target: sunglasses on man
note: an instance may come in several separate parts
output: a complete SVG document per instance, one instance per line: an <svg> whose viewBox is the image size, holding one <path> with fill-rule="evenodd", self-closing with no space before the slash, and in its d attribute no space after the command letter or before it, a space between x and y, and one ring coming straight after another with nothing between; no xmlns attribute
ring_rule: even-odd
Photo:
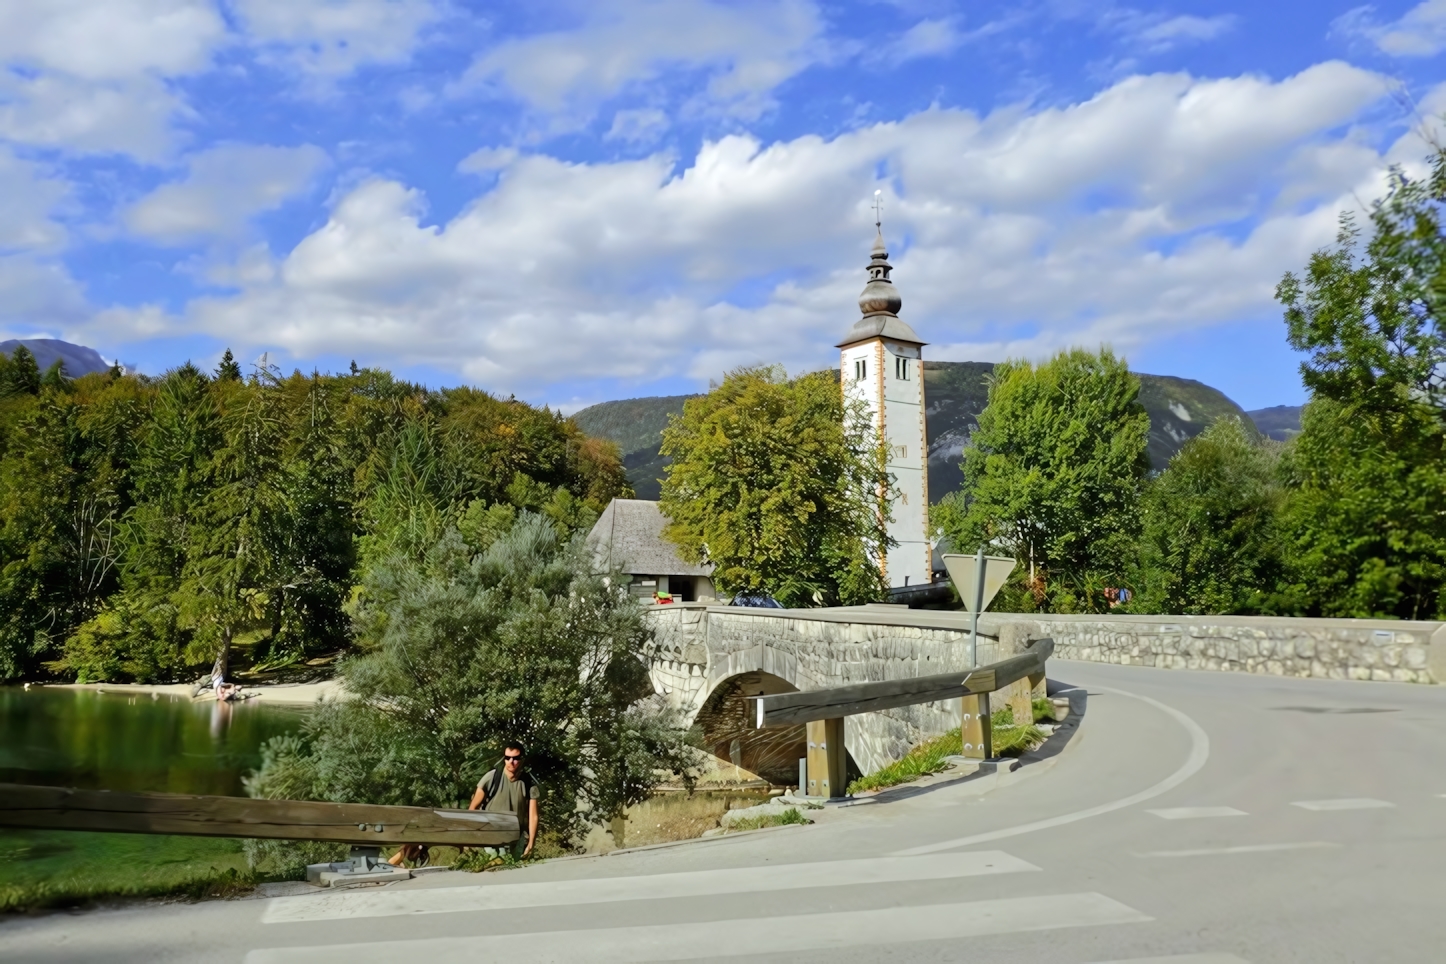
<svg viewBox="0 0 1446 964"><path fill-rule="evenodd" d="M505 762L514 763L520 762L523 756L519 755L510 755L504 754L503 758Z"/></svg>

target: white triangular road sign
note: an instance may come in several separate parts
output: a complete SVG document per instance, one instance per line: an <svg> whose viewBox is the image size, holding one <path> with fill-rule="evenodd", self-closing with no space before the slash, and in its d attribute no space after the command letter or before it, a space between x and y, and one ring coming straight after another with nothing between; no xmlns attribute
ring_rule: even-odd
<svg viewBox="0 0 1446 964"><path fill-rule="evenodd" d="M965 612L972 612L976 593L976 555L944 554L942 558L947 572L961 599ZM1008 579L1017 562L1013 557L985 556L983 604L980 611L987 610L991 601Z"/></svg>

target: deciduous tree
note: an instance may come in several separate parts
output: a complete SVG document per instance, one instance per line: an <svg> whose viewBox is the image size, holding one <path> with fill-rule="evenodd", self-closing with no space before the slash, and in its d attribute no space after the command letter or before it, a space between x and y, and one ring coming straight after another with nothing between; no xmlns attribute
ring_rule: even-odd
<svg viewBox="0 0 1446 964"><path fill-rule="evenodd" d="M1011 554L1040 580L1037 604L1059 611L1096 611L1105 605L1102 589L1123 583L1138 527L1138 497L1147 469L1148 416L1138 400L1139 382L1107 348L1095 353L1073 348L1039 366L1020 360L997 365L990 384L988 402L963 454L964 489L942 501L933 514L957 551L972 551L980 545Z"/></svg>
<svg viewBox="0 0 1446 964"><path fill-rule="evenodd" d="M713 563L713 581L724 594L765 590L787 606L854 604L880 598L884 590L878 559L888 547L887 531L889 484L877 435L862 412L848 412L834 373L816 373L789 380L776 368L745 368L730 373L722 384L705 395L689 399L664 432L662 453L673 458L662 486L660 508L670 521L664 532L688 560Z"/></svg>

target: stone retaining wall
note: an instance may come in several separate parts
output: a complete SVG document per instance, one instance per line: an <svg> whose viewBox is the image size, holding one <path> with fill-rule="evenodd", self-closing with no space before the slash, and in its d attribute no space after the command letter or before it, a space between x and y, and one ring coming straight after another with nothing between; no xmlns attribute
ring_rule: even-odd
<svg viewBox="0 0 1446 964"><path fill-rule="evenodd" d="M1446 625L1441 622L1269 617L1188 616L1078 616L997 614L984 619L1009 642L1044 637L1054 637L1056 658L1183 669L1242 672L1301 677L1429 683L1446 680Z"/></svg>

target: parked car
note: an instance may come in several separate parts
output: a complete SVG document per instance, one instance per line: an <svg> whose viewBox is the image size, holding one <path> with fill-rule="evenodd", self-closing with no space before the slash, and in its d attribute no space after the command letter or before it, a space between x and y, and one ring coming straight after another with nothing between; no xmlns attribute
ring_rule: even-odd
<svg viewBox="0 0 1446 964"><path fill-rule="evenodd" d="M734 596L728 605L748 607L780 609L785 608L770 595L763 592L751 592L749 593L741 593Z"/></svg>

